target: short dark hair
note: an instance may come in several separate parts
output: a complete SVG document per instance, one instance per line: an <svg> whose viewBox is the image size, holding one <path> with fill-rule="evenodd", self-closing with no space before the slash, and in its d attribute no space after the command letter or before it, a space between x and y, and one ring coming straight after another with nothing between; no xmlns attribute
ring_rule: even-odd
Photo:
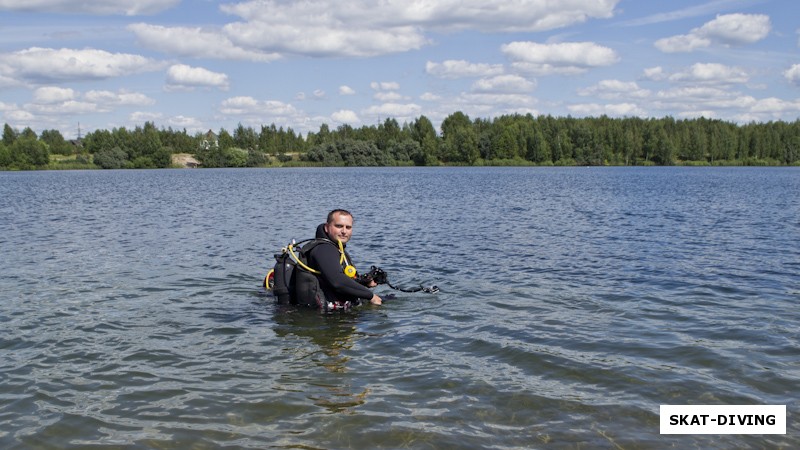
<svg viewBox="0 0 800 450"><path fill-rule="evenodd" d="M331 211L330 211L327 216L327 222L325 223L332 223L334 219L334 214L339 214L348 216L353 217L353 216L349 211L342 209L335 209Z"/></svg>

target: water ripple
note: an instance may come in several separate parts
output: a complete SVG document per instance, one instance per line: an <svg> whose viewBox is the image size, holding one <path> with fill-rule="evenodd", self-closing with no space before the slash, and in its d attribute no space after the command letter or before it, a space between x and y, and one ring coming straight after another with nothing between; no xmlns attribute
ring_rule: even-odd
<svg viewBox="0 0 800 450"><path fill-rule="evenodd" d="M796 169L608 169L400 168L360 169L136 171L0 173L0 244L3 248L0 319L6 334L0 334L0 446L4 448L562 448L789 448L800 446L798 425L790 419L786 436L660 436L659 404L787 404L792 418L800 389L798 287L797 204L790 200L800 187ZM334 316L276 306L259 285L275 251L292 239L307 238L331 207L351 208L356 217L356 236L349 248L361 270L375 264L386 269L393 284L409 287L436 284L442 289L437 295L399 293L379 288L386 305ZM284 209L286 185L314 186ZM329 192L339 192L344 203L331 204Z"/></svg>

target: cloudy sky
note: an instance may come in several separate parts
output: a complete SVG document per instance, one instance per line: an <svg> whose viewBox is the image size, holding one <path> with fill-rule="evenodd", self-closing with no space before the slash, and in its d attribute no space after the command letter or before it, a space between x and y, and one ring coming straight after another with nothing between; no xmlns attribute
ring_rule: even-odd
<svg viewBox="0 0 800 450"><path fill-rule="evenodd" d="M357 127L376 124L392 116L402 124L425 114L436 126L452 112L461 111L475 119L513 113L570 116L709 117L740 123L775 120L795 121L800 117L800 18L794 0L688 0L656 1L632 0L380 0L254 0L250 1L164 0L0 0L0 121L17 128L58 129L68 138L76 137L79 124L82 132L152 123L193 132L275 124L303 133L318 130L323 122L334 128L344 123Z"/></svg>

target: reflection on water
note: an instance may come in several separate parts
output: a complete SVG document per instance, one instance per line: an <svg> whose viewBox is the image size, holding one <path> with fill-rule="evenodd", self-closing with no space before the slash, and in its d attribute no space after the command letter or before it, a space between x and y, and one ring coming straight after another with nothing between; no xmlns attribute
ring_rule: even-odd
<svg viewBox="0 0 800 450"><path fill-rule="evenodd" d="M324 314L308 309L274 305L274 328L276 336L288 342L302 342L299 348L294 346L281 349L285 358L301 366L311 363L326 370L330 375L319 380L309 382L326 391L317 391L308 397L314 404L334 413L345 413L363 404L370 391L365 388L356 393L351 386L338 384L342 375L351 372L346 365L350 359L349 352L357 342L358 334L356 326L357 317L352 314ZM291 380L292 374L284 374L290 384L294 384L297 380Z"/></svg>
<svg viewBox="0 0 800 450"><path fill-rule="evenodd" d="M208 170L0 173L0 324L0 447L9 448L453 448L791 448L800 446L795 404L800 387L799 239L798 169L704 168L394 168L388 169ZM275 251L293 239L309 238L330 208L349 208L356 217L354 238L349 248L359 269L382 266L395 286L439 285L436 295L379 290L387 303L346 314L326 314L277 306L259 286ZM660 436L659 404L788 404L787 436ZM303 195L294 195L291 186L304 186Z"/></svg>

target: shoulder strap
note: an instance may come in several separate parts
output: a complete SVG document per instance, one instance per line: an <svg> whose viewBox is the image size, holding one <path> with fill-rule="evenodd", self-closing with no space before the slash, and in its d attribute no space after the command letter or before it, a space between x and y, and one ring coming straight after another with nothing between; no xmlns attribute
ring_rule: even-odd
<svg viewBox="0 0 800 450"><path fill-rule="evenodd" d="M310 240L305 244L301 247L300 252L306 254L312 250L315 247L320 244L327 243L336 246L334 242L328 239L324 238L315 238Z"/></svg>
<svg viewBox="0 0 800 450"><path fill-rule="evenodd" d="M319 271L310 267L306 263L307 257L306 255L315 247L320 244L327 243L336 246L333 242L324 238L316 238L303 241L297 244L304 244L299 247L297 254L294 250L294 244L290 244L286 247L291 258L297 265L299 267L309 272L316 274L320 274Z"/></svg>

